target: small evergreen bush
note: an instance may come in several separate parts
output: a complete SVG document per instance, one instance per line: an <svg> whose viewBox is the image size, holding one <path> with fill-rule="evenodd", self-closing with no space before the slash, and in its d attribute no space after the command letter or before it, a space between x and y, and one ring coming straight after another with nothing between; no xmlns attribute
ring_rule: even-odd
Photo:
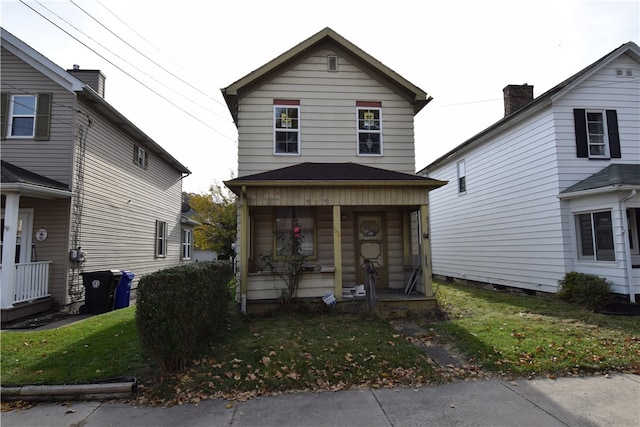
<svg viewBox="0 0 640 427"><path fill-rule="evenodd" d="M602 307L611 301L612 297L611 292L611 283L606 279L596 275L574 272L568 272L565 276L559 283L561 289L556 293L560 299L592 308Z"/></svg>
<svg viewBox="0 0 640 427"><path fill-rule="evenodd" d="M158 365L161 376L181 371L199 347L209 343L219 337L226 328L225 324L232 300L232 290L229 285L233 275L231 264L222 262L201 262L158 271L142 277L138 285L136 307L136 325L142 350L153 358Z"/></svg>

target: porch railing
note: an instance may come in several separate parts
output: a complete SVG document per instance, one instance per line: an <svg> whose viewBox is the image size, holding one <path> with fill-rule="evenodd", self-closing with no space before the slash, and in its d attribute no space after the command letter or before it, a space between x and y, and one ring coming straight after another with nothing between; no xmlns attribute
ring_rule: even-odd
<svg viewBox="0 0 640 427"><path fill-rule="evenodd" d="M48 288L49 278L49 267L52 261L44 261L40 262L36 262L15 264L14 291L14 304L22 302L29 301L49 296Z"/></svg>

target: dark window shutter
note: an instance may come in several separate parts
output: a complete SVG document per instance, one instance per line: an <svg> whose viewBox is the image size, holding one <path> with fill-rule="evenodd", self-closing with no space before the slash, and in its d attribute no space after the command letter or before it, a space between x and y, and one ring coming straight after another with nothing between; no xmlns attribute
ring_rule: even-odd
<svg viewBox="0 0 640 427"><path fill-rule="evenodd" d="M148 169L148 160L149 154L146 150L145 152L144 161L144 168L145 170Z"/></svg>
<svg viewBox="0 0 640 427"><path fill-rule="evenodd" d="M616 110L606 110L606 114L609 142L610 158L621 158L621 154L620 141L618 127L617 114Z"/></svg>
<svg viewBox="0 0 640 427"><path fill-rule="evenodd" d="M8 115L9 97L9 93L1 93L0 110L0 139L6 139L7 125Z"/></svg>
<svg viewBox="0 0 640 427"><path fill-rule="evenodd" d="M574 120L576 143L576 147L577 157L582 158L588 158L588 144L587 140L586 117L586 111L583 109L574 109Z"/></svg>
<svg viewBox="0 0 640 427"><path fill-rule="evenodd" d="M134 145L133 156L133 163L136 164L138 163L138 153L139 147L136 145Z"/></svg>
<svg viewBox="0 0 640 427"><path fill-rule="evenodd" d="M37 99L36 123L35 132L35 140L49 140L50 134L51 112L51 103L52 93L39 93Z"/></svg>

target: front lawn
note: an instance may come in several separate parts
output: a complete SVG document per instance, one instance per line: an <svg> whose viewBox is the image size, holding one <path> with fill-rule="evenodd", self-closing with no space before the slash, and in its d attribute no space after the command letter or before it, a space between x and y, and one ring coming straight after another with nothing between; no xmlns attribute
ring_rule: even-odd
<svg viewBox="0 0 640 427"><path fill-rule="evenodd" d="M508 376L526 377L543 374L551 376L614 371L626 371L640 374L640 316L613 316L595 313L584 308L557 300L551 296L540 297L487 290L472 286L441 284L436 286L440 305L449 314L449 321L427 325L439 333L441 339L451 342L470 358L471 362L481 365L483 369Z"/></svg>
<svg viewBox="0 0 640 427"><path fill-rule="evenodd" d="M89 318L78 323L52 330L17 332L7 330L1 333L1 346L0 357L3 385L36 384L73 384L124 376L138 377L144 374L147 363L140 353L135 325L135 307L129 307Z"/></svg>
<svg viewBox="0 0 640 427"><path fill-rule="evenodd" d="M224 342L204 348L183 373L160 380L149 360L141 355L135 325L135 306L103 314L54 330L19 332L2 331L1 337L2 385L35 384L67 384L89 382L124 376L139 378L141 385L138 403L167 403L194 402L213 397L244 399L259 395L300 390L338 390L342 389L435 384L450 378L405 337L398 333L389 322L373 314L348 314L327 310L305 313L285 313L262 317L233 315ZM640 373L640 317L602 315L549 297L526 296L485 290L469 286L436 284L441 309L447 313L449 319L436 321L422 317L411 319L424 327L425 337L453 344L475 364L490 372L507 377L554 376L616 371Z"/></svg>

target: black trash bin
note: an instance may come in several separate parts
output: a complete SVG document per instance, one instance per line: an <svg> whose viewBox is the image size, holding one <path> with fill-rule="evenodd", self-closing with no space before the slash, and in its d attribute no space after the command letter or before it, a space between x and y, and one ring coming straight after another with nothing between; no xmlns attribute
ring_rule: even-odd
<svg viewBox="0 0 640 427"><path fill-rule="evenodd" d="M121 270L107 270L103 271L99 271L82 273L83 279L83 284L85 288L85 306L83 311L90 314L99 314L114 310L114 301L115 291L122 275Z"/></svg>
<svg viewBox="0 0 640 427"><path fill-rule="evenodd" d="M122 275L116 290L115 295L114 305L114 309L118 309L122 308L129 307L130 303L130 292L133 279L135 275L132 271L128 271L122 270Z"/></svg>

